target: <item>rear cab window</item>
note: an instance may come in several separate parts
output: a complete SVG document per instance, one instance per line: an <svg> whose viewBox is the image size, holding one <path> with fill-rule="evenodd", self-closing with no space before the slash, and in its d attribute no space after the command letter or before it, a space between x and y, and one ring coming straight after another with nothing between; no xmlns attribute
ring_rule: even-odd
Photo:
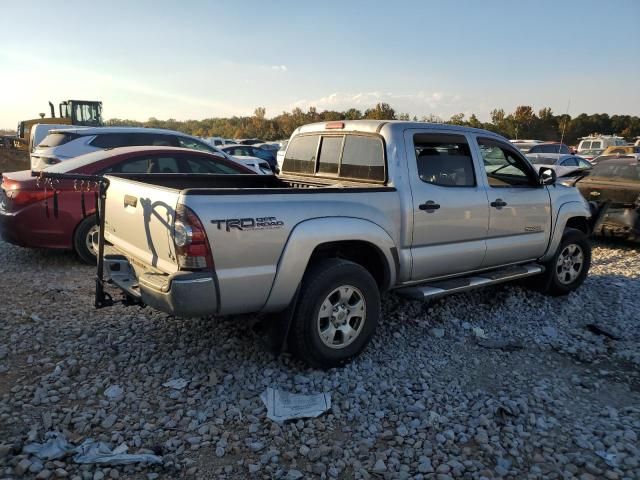
<svg viewBox="0 0 640 480"><path fill-rule="evenodd" d="M283 172L287 173L318 176L319 177L339 178L347 180L382 183L386 182L385 153L385 147L381 138L377 135L358 133L348 133L344 134L303 134L295 137L289 142L283 163Z"/></svg>

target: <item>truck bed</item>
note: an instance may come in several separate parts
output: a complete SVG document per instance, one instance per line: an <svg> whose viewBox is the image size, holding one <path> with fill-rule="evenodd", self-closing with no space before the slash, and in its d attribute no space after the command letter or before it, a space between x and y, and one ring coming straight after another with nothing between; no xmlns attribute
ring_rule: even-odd
<svg viewBox="0 0 640 480"><path fill-rule="evenodd" d="M184 195L195 194L203 195L243 193L268 193L263 190L270 190L274 193L294 193L290 191L304 189L304 193L309 193L308 189L320 189L334 192L346 189L366 189L387 190L391 188L375 183L358 182L339 180L334 181L327 179L311 179L303 177L293 176L258 175L248 174L244 175L180 174L109 174L111 176L179 191Z"/></svg>

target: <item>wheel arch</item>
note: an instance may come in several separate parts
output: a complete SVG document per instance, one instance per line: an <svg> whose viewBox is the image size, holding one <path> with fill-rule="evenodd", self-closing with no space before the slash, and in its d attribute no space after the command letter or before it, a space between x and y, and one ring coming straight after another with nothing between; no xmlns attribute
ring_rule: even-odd
<svg viewBox="0 0 640 480"><path fill-rule="evenodd" d="M561 241L565 227L575 228L588 234L589 230L589 218L592 216L590 210L584 202L574 201L563 203L558 210L551 235L549 245L546 252L540 260L547 261L553 257Z"/></svg>
<svg viewBox="0 0 640 480"><path fill-rule="evenodd" d="M365 219L348 217L325 217L301 222L292 230L279 261L277 271L270 293L263 309L266 312L282 310L289 305L306 271L314 261L325 258L340 258L360 264L370 272L378 285L379 290L385 291L395 284L398 265L398 256L394 242L387 232L377 224Z"/></svg>

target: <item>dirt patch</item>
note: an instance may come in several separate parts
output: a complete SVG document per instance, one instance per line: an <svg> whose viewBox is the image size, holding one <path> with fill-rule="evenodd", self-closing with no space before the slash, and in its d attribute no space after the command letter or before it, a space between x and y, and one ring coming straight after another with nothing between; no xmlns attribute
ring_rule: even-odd
<svg viewBox="0 0 640 480"><path fill-rule="evenodd" d="M28 152L23 151L0 148L0 172L9 172L29 169L30 164Z"/></svg>

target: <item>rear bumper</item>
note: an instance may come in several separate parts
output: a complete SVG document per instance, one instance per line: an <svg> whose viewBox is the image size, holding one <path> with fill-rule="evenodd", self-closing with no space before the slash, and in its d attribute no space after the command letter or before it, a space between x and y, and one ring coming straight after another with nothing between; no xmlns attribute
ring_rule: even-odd
<svg viewBox="0 0 640 480"><path fill-rule="evenodd" d="M215 276L210 272L178 272L171 274L166 274L159 272L143 272L138 275L125 256L119 255L105 255L104 260L105 271L107 278L127 295L153 308L175 316L186 317L196 317L216 314L218 310L218 296Z"/></svg>
<svg viewBox="0 0 640 480"><path fill-rule="evenodd" d="M34 204L16 212L8 212L0 207L0 237L5 241L23 247L33 248L68 249L73 249L72 239L75 226L80 221L61 210L57 219L51 211L50 217L46 217L44 205Z"/></svg>

